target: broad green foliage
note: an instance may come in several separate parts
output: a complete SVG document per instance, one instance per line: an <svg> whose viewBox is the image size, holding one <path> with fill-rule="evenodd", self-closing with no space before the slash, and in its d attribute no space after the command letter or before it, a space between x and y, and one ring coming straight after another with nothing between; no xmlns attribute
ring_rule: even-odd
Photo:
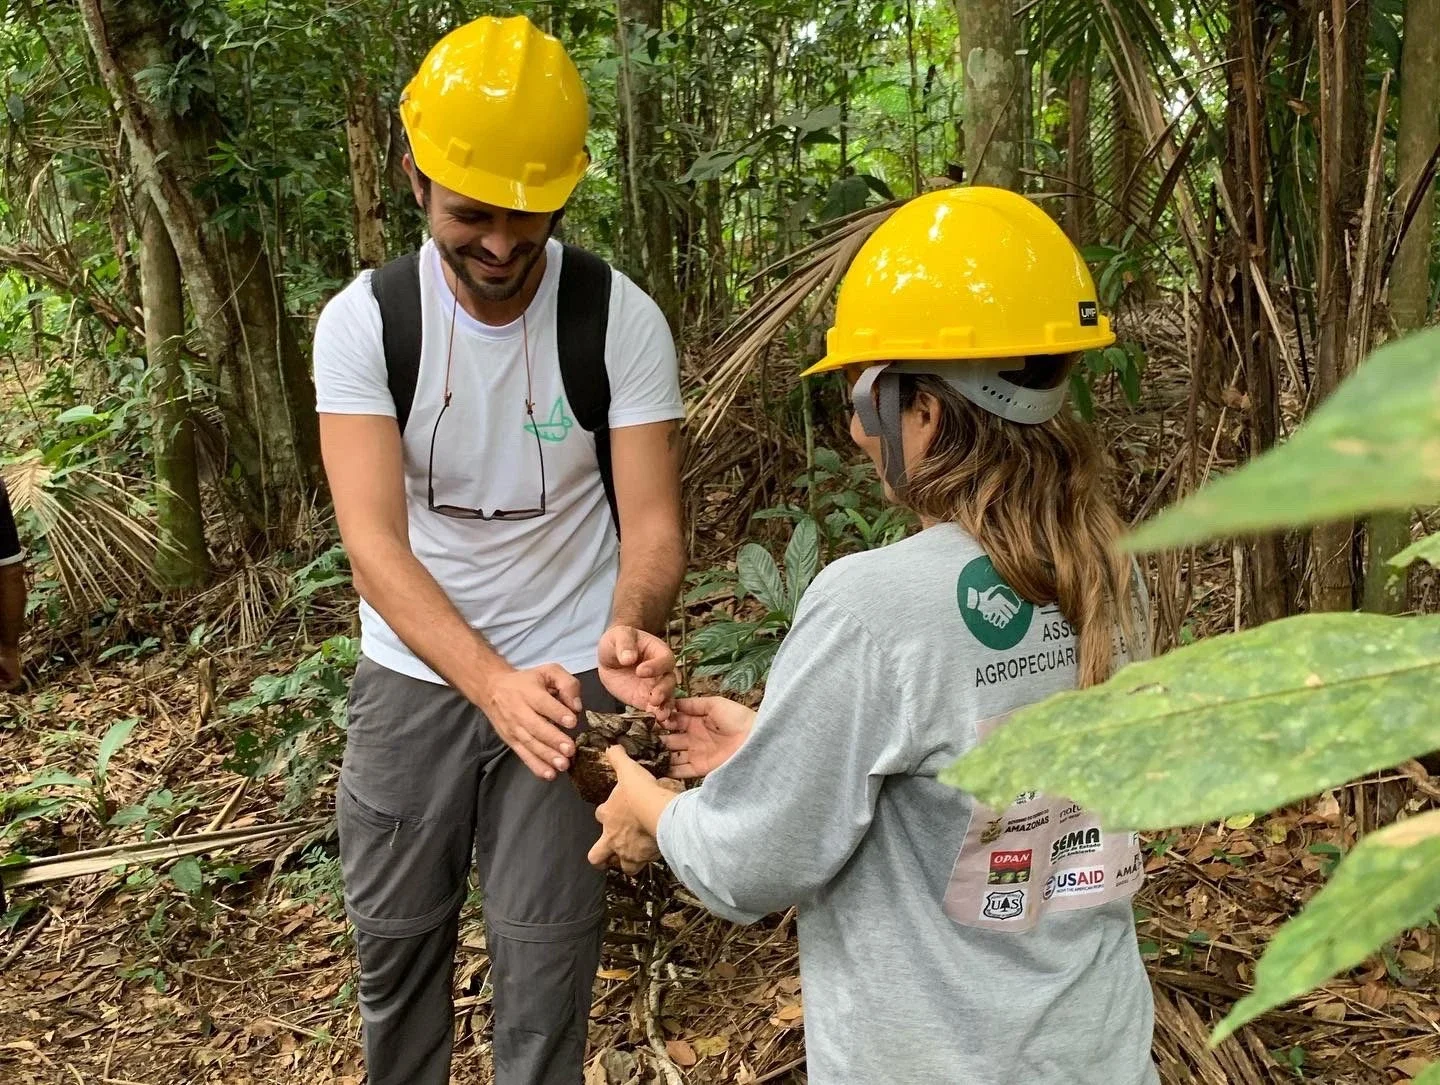
<svg viewBox="0 0 1440 1085"><path fill-rule="evenodd" d="M1017 713L982 746L943 774L942 779L1003 808L1019 791L1040 788L1102 811L1107 823L1117 827L1154 829L1267 810L1440 747L1440 718L1435 711L1434 692L1440 680L1440 617L1411 619L1366 615L1319 614L1296 617L1237 634L1218 637L1126 668L1102 686L1062 695Z"/></svg>
<svg viewBox="0 0 1440 1085"><path fill-rule="evenodd" d="M244 721L245 727L234 737L235 753L227 767L233 771L259 778L284 774L287 792L278 812L287 817L311 798L317 786L333 772L335 762L343 748L348 684L359 657L359 640L339 635L325 641L318 650L285 675L259 677L252 682L250 695L228 705L226 713Z"/></svg>
<svg viewBox="0 0 1440 1085"><path fill-rule="evenodd" d="M1418 540L1391 559L1389 564L1396 569L1404 569L1417 561L1424 561L1432 565L1440 566L1440 534L1434 534Z"/></svg>
<svg viewBox="0 0 1440 1085"><path fill-rule="evenodd" d="M1189 544L1217 536L1253 532L1390 509L1408 509L1440 500L1440 329L1431 329L1381 347L1287 442L1154 519L1131 538L1131 549L1145 550Z"/></svg>
<svg viewBox="0 0 1440 1085"><path fill-rule="evenodd" d="M1275 622L1245 633L1214 638L1126 668L1099 688L1062 695L1017 713L985 743L942 774L946 781L1003 804L1021 790L1039 788L1063 794L1095 810L1108 826L1159 827L1263 811L1440 747L1434 692L1440 672L1440 617L1393 618L1356 614L1317 614ZM1440 328L1396 342L1377 351L1284 446L1212 485L1137 533L1131 546L1144 549L1433 501L1440 495ZM1281 930L1257 967L1256 988L1217 1032L1216 1042L1245 1021L1359 963L1383 940L1434 915L1440 896L1440 813L1401 822L1363 841L1310 906ZM1437 553L1433 540L1423 540L1396 558L1396 566Z"/></svg>
<svg viewBox="0 0 1440 1085"><path fill-rule="evenodd" d="M765 679L781 640L790 627L801 597L820 567L819 534L813 521L807 518L797 523L783 557L784 572L767 550L755 543L744 544L737 558L733 592L737 608L750 597L760 604L764 613L755 619L711 620L697 630L684 646L683 653L696 659L695 677L723 676L721 689L733 692L748 692ZM725 578L711 576L702 586L709 589L723 584Z"/></svg>
<svg viewBox="0 0 1440 1085"><path fill-rule="evenodd" d="M1265 1011L1303 993L1344 970L1360 965L1378 944L1409 928L1432 920L1440 898L1440 811L1432 811L1376 832L1364 839L1339 865L1330 881L1309 903L1299 916L1278 933L1256 968L1254 992L1237 1004L1215 1032L1215 1043Z"/></svg>

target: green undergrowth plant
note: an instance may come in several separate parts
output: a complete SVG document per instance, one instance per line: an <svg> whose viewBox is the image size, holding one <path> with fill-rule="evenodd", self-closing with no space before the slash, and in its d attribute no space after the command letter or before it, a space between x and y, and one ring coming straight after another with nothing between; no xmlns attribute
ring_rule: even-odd
<svg viewBox="0 0 1440 1085"><path fill-rule="evenodd" d="M359 638L335 635L321 644L320 648L285 674L261 676L252 682L249 694L227 706L226 713L241 723L227 768L256 779L285 778L285 793L278 813L288 817L308 803L318 787L333 774L344 745L348 686L359 657Z"/></svg>
<svg viewBox="0 0 1440 1085"><path fill-rule="evenodd" d="M682 651L695 662L691 673L695 678L721 677L721 689L731 692L748 692L764 681L782 638L790 628L800 599L820 568L819 532L814 521L806 517L797 522L783 554L783 567L761 544L745 543L738 553L734 570L715 570L687 595L687 602L702 590L728 589L734 600L734 609L728 617L712 617L691 635ZM745 607L751 600L759 606Z"/></svg>
<svg viewBox="0 0 1440 1085"><path fill-rule="evenodd" d="M80 811L87 812L101 827L111 823L113 810L109 784L109 766L113 757L130 738L140 720L131 718L113 723L100 739L86 776L58 769L44 772L31 781L0 793L0 845L5 848L7 862L21 862L26 856L24 841L27 836L39 837L41 825L54 830L65 817Z"/></svg>
<svg viewBox="0 0 1440 1085"><path fill-rule="evenodd" d="M1153 660L1132 664L1098 687L1057 696L1020 712L941 777L1003 808L1017 792L1041 789L1093 808L1110 829L1158 829L1265 812L1440 749L1440 716L1434 709L1440 670L1440 616L1391 617L1356 613L1315 613L1275 621L1244 632L1204 639ZM1279 529L1440 503L1435 449L1440 446L1440 328L1389 344L1374 353L1288 442L1152 520L1128 541L1132 550L1191 545L1215 537ZM1263 1013L1359 965L1386 942L1415 926L1434 922L1440 902L1440 811L1432 809L1372 832L1336 861L1329 882L1274 937L1255 969L1254 988L1215 1030L1215 1044ZM1395 558L1397 566L1440 556L1440 543L1432 536ZM1420 1080L1440 1080L1433 1067Z"/></svg>
<svg viewBox="0 0 1440 1085"><path fill-rule="evenodd" d="M901 538L914 527L914 517L907 510L887 500L872 465L867 461L847 464L833 449L815 448L813 467L795 478L791 489L798 492L798 499L755 512L754 520L785 520L796 525L806 519L814 519L821 530L826 558L832 558L844 553L880 547Z"/></svg>

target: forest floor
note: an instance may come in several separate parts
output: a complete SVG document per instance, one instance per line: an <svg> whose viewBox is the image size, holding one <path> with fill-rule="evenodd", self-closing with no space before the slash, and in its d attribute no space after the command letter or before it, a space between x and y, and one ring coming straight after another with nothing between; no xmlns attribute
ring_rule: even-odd
<svg viewBox="0 0 1440 1085"><path fill-rule="evenodd" d="M30 906L0 938L0 1082L78 1085L176 1085L181 1082L356 1083L362 1080L354 969L339 895L328 789L293 814L321 820L315 828L212 857L205 889L186 893L167 875L99 873L14 891L12 903ZM1429 804L1440 790L1415 766L1261 818L1147 837L1149 879L1136 902L1140 937L1156 995L1156 1058L1166 1083L1402 1082L1440 1052L1433 984L1440 969L1440 939L1428 928L1393 941L1384 954L1311 996L1262 1017L1215 1051L1205 1045L1209 1029L1247 990L1260 949L1366 827ZM237 723L222 710L261 675L284 673L328 635L348 631L348 617L341 607L292 629L271 653L187 647L185 629L147 654L96 662L97 648L140 637L117 633L50 663L28 691L0 699L0 780L13 789L46 771L90 772L103 734L119 719L142 721L111 762L106 787L108 811L133 806L166 790L187 810L165 830L173 834L279 823L284 786L250 782L228 769ZM612 874L612 929L595 989L586 1085L665 1081L754 1083L804 1081L802 1000L792 914L741 929L709 916L659 873L641 885ZM1102 418L1126 477L1126 508L1146 512L1174 474L1188 394L1178 366L1174 377L1152 373L1140 409L1103 403ZM489 965L477 902L471 901L456 969L456 1082L488 1082ZM1233 571L1228 553L1201 554L1189 568L1182 618L1188 638L1233 624ZM105 826L92 807L76 806L57 821L46 852L62 853L140 838L144 819L122 830ZM1222 411L1216 432L1202 434L1201 452L1223 465L1232 436ZM1183 344L1183 332L1171 325L1156 337ZM1152 365L1163 368L1167 358L1152 347Z"/></svg>

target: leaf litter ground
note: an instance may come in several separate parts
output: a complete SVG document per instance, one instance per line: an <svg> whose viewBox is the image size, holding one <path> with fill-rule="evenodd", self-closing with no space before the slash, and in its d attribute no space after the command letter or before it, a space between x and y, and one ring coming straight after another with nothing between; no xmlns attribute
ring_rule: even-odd
<svg viewBox="0 0 1440 1085"><path fill-rule="evenodd" d="M0 1082L120 1085L214 1082L266 1085L362 1081L354 970L338 893L333 833L327 828L209 858L213 876L199 898L180 891L173 865L160 864L157 876L92 875L16 892L10 904L30 907L0 939ZM1249 988L1255 960L1273 933L1323 883L1325 870L1369 828L1435 805L1440 783L1415 764L1265 817L1146 836L1148 881L1136 902L1140 938L1156 995L1156 1059L1166 1085L1311 1081L1360 1083L1408 1081L1440 1053L1440 1015L1433 998L1440 948L1434 927L1412 931L1336 982L1245 1027L1213 1052L1205 1044L1210 1029ZM711 917L659 870L638 882L611 875L611 927L594 993L586 1085L650 1082L803 1082L803 1000L791 914L741 928ZM177 651L132 661L54 666L41 689L0 701L0 778L10 790L54 769L85 775L109 726L133 715L143 722L111 761L108 786L112 811L135 805L162 788L181 798L162 830L172 834L277 822L282 788L248 784L226 769L234 725L211 709L243 695L256 675L279 673L307 653L298 643L287 660L234 652L206 659ZM1145 403L1132 413L1102 395L1102 417L1125 478L1124 503L1136 515L1169 498L1184 470L1185 380L1174 360L1153 349ZM489 966L478 898L471 901L462 930L456 973L455 1081L488 1082ZM1151 567L1157 597L1174 592L1169 635L1204 635L1233 625L1233 570L1228 552L1215 548L1182 567ZM91 808L76 807L34 850L62 853L142 838L145 823L105 828ZM1200 434L1206 470L1234 461L1239 411ZM329 815L326 792L296 816ZM1159 327L1152 342L1183 342L1176 328ZM1163 629L1167 601L1156 598ZM1434 585L1422 589L1432 610Z"/></svg>

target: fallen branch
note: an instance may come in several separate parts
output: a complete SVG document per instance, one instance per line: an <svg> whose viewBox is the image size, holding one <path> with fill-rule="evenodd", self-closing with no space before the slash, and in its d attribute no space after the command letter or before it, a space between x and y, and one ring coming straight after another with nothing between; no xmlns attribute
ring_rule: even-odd
<svg viewBox="0 0 1440 1085"><path fill-rule="evenodd" d="M0 869L0 888L6 889L66 880L108 871L118 866L157 863L220 849L243 846L318 828L325 824L325 819L312 819L277 824L190 834L157 841L123 844L54 856L40 857Z"/></svg>

